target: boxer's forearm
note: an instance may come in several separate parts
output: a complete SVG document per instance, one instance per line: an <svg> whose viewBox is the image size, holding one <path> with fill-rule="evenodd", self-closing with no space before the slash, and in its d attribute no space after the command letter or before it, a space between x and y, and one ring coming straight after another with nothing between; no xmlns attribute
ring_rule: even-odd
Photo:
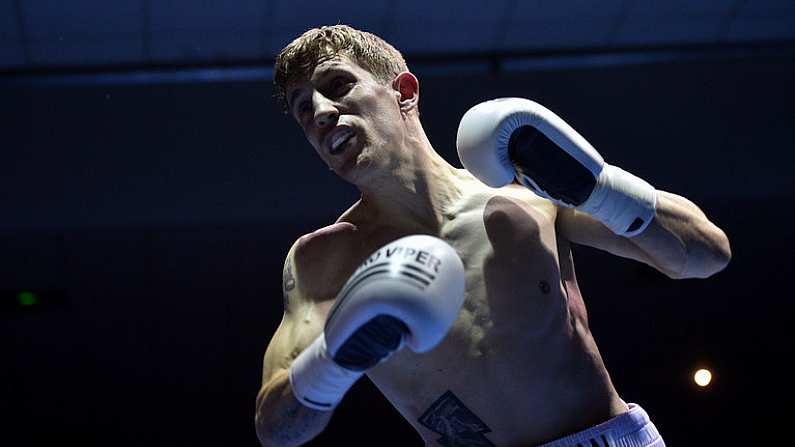
<svg viewBox="0 0 795 447"><path fill-rule="evenodd" d="M662 191L658 191L656 211L655 217L649 225L641 234L630 239L651 258L658 269L672 278L705 278L718 272L725 268L731 257L729 240L721 229L714 225L696 205L683 197Z"/></svg>
<svg viewBox="0 0 795 447"><path fill-rule="evenodd" d="M302 445L315 437L325 429L332 415L332 411L318 411L307 407L298 402L292 392L287 370L276 372L270 381L266 383L258 394L256 404L255 423L257 435L263 447L286 447Z"/></svg>

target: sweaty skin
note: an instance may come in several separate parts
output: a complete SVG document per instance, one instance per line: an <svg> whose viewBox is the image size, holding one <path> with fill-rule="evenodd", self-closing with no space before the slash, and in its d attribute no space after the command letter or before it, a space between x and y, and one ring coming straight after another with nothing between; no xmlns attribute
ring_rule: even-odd
<svg viewBox="0 0 795 447"><path fill-rule="evenodd" d="M520 187L512 186L495 190L465 176L459 183L460 196L444 214L446 218L436 235L454 246L466 267L466 301L455 324L441 344L429 353L417 354L405 349L367 374L384 395L415 428L428 445L435 445L441 434L451 439L469 439L473 445L533 445L584 429L627 410L613 388L587 325L586 313L575 279L569 243L555 233L556 206ZM377 214L358 203L335 224L301 239L293 255L300 276L299 283L318 288L307 292L313 296L333 296L361 261L386 242L404 235L379 219ZM447 392L452 392L457 405L466 407L470 424L460 422L460 414L445 412L444 405L429 414L424 425L419 419ZM317 302L318 319L322 319L334 300Z"/></svg>

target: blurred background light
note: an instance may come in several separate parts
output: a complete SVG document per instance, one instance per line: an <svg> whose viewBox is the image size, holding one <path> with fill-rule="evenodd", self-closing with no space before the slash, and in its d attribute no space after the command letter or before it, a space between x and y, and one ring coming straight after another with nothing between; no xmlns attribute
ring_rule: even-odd
<svg viewBox="0 0 795 447"><path fill-rule="evenodd" d="M24 307L28 307L37 304L39 300L37 295L29 291L22 291L17 295L17 299L20 305Z"/></svg>
<svg viewBox="0 0 795 447"><path fill-rule="evenodd" d="M701 387L705 387L709 386L712 380L712 374L710 370L706 369L698 369L694 374L694 380L697 385Z"/></svg>

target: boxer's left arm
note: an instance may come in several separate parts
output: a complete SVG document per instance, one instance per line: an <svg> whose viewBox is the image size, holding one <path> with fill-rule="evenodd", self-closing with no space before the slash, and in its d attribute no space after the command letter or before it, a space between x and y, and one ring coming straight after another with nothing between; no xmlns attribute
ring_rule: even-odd
<svg viewBox="0 0 795 447"><path fill-rule="evenodd" d="M559 235L574 242L603 249L615 254L645 262L672 278L707 277L723 269L731 257L729 243L724 233L707 219L697 206L683 197L657 190L646 181L614 165L608 164L590 143L556 114L540 104L524 98L501 98L478 104L467 111L460 122L456 142L461 162L473 175L492 187L502 187L514 179L540 196L549 199L559 207L557 225Z"/></svg>
<svg viewBox="0 0 795 447"><path fill-rule="evenodd" d="M556 225L559 236L578 244L590 246L604 250L613 254L643 262L674 279L689 278L706 278L724 269L731 258L730 243L725 233L708 219L701 209L691 201L678 195L658 190L656 208L654 217L644 231L634 237L626 237L616 234L601 222L587 213L571 208L559 207Z"/></svg>

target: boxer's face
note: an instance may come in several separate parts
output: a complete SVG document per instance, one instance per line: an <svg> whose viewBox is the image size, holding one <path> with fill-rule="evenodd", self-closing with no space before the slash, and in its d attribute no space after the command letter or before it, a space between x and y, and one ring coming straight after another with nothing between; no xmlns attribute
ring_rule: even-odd
<svg viewBox="0 0 795 447"><path fill-rule="evenodd" d="M399 141L403 130L399 104L400 96L399 92L381 81L347 57L341 56L318 64L307 79L287 86L288 111L298 122L307 138L323 161L343 178L354 184L366 181L368 174L388 165L390 144Z"/></svg>

